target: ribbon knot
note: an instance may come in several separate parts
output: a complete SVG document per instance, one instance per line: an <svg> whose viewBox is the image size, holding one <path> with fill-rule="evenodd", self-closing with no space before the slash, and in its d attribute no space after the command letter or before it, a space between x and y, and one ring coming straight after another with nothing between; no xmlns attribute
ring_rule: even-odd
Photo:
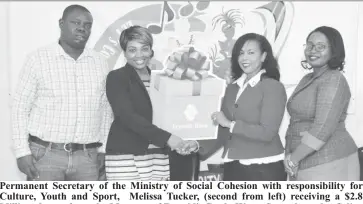
<svg viewBox="0 0 363 204"><path fill-rule="evenodd" d="M171 54L167 60L166 64L166 68L164 70L167 76L180 80L188 79L194 81L199 81L204 79L208 77L209 63L206 56L200 52L195 50L194 47L185 47Z"/></svg>

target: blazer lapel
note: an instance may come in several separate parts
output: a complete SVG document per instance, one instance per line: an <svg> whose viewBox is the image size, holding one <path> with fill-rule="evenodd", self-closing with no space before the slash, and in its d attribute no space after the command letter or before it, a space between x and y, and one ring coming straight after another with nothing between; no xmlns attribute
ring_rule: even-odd
<svg viewBox="0 0 363 204"><path fill-rule="evenodd" d="M290 100L289 101L296 95L303 90L309 85L316 79L318 78L325 73L328 69L327 69L323 71L322 71L316 75L311 77L309 78L311 79L308 78L300 83L299 84L294 91L290 97Z"/></svg>
<svg viewBox="0 0 363 204"><path fill-rule="evenodd" d="M143 83L141 79L137 73L134 69L133 67L128 64L126 64L126 68L128 69L130 73L131 79L137 82L137 83L140 87L140 88L146 96L146 98L147 98L150 105L151 107L151 100L149 95L144 84ZM150 75L151 72L149 68L147 66L147 69Z"/></svg>

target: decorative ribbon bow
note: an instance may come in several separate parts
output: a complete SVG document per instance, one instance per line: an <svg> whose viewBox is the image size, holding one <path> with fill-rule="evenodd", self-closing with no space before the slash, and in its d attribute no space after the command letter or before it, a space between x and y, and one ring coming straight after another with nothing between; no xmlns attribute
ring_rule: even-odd
<svg viewBox="0 0 363 204"><path fill-rule="evenodd" d="M188 48L184 48L170 55L166 63L166 67L164 71L166 75L175 79L182 80L186 78L193 81L199 81L208 77L209 63L206 56L199 52L194 49L194 47L190 47Z"/></svg>

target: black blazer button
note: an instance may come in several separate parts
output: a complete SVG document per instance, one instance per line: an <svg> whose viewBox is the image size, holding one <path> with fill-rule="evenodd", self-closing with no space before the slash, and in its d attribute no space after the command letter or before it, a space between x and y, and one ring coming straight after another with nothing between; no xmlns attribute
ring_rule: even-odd
<svg viewBox="0 0 363 204"><path fill-rule="evenodd" d="M236 107L234 108L238 108L238 104L233 105Z"/></svg>

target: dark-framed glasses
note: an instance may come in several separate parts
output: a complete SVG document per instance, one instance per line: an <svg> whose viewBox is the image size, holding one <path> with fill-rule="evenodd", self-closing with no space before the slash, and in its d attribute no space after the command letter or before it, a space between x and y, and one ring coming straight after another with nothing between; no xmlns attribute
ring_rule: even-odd
<svg viewBox="0 0 363 204"><path fill-rule="evenodd" d="M314 48L315 46L315 50L318 52L322 52L329 46L324 44L319 43L315 45L314 44L310 44L310 43L308 44L304 44L304 49L310 51L312 51Z"/></svg>

